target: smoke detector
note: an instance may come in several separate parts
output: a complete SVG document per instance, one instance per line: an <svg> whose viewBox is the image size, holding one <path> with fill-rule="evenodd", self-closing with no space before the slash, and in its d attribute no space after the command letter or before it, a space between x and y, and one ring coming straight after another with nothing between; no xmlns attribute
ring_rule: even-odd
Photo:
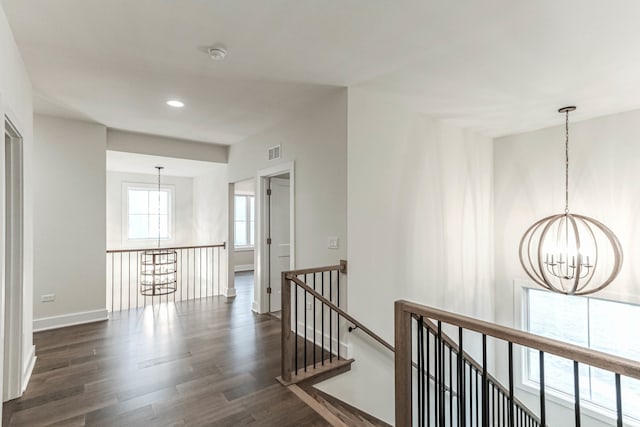
<svg viewBox="0 0 640 427"><path fill-rule="evenodd" d="M218 61L222 60L226 57L227 53L227 52L224 48L220 47L212 47L207 49L207 51L211 58L212 59Z"/></svg>

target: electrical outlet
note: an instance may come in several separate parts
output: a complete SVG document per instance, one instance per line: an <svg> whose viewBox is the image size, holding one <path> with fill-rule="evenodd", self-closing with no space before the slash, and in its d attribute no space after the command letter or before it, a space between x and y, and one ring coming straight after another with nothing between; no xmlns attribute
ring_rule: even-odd
<svg viewBox="0 0 640 427"><path fill-rule="evenodd" d="M46 302L51 302L55 301L55 294L48 294L44 295L41 295L41 302L45 303Z"/></svg>
<svg viewBox="0 0 640 427"><path fill-rule="evenodd" d="M330 236L332 237L328 237L328 248L331 249L338 249L339 247L339 238L336 236Z"/></svg>

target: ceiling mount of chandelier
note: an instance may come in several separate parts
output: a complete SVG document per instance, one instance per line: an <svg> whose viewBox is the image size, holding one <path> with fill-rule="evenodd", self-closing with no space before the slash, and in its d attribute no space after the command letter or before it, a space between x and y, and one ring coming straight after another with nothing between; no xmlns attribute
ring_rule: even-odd
<svg viewBox="0 0 640 427"><path fill-rule="evenodd" d="M568 185L569 171L569 113L576 110L575 106L561 108L559 112L565 114L565 208L564 213L555 214L539 220L529 227L521 239L519 249L520 262L528 276L539 285L551 291L571 295L583 295L595 293L612 283L620 271L623 257L622 248L615 234L605 225L599 221L583 215L570 213Z"/></svg>

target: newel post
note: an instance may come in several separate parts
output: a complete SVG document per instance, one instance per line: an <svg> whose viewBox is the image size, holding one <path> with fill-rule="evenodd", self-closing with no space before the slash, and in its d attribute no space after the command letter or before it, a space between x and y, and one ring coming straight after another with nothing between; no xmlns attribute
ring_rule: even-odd
<svg viewBox="0 0 640 427"><path fill-rule="evenodd" d="M291 319L291 281L286 277L287 273L282 271L281 276L281 306L282 310L281 327L281 364L281 372L282 380L287 383L291 381L292 363L292 342Z"/></svg>
<svg viewBox="0 0 640 427"><path fill-rule="evenodd" d="M396 301L394 309L395 311L394 334L395 354L395 418L397 427L408 427L412 425L412 358L411 313L404 310L404 305L403 301Z"/></svg>

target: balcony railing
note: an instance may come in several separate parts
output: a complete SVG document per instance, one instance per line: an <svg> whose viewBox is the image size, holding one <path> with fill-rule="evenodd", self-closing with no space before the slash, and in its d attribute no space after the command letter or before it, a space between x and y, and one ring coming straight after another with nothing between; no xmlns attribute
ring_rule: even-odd
<svg viewBox="0 0 640 427"><path fill-rule="evenodd" d="M159 249L176 252L176 292L165 295L149 296L142 295L140 291L142 278L142 255L148 250L158 250L156 248L106 250L107 274L106 282L107 304L108 308L111 312L132 309L162 303L191 300L219 295L222 288L221 283L224 279L221 275L221 255L226 249L226 243L209 245L170 247L164 247Z"/></svg>

